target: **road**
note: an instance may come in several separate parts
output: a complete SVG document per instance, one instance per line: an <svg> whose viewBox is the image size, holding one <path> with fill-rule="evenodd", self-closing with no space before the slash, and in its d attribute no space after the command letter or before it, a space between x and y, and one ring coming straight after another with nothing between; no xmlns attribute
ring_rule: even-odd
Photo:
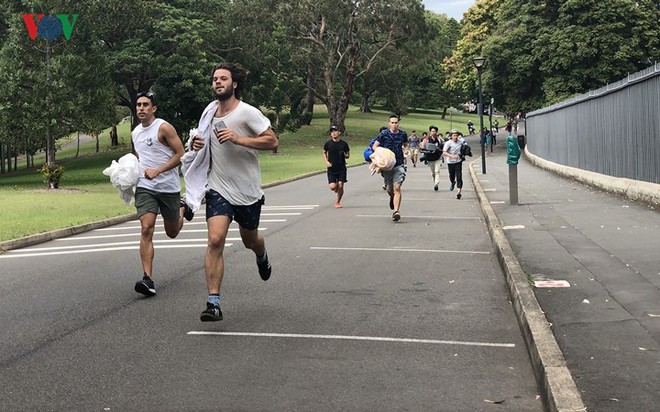
<svg viewBox="0 0 660 412"><path fill-rule="evenodd" d="M446 190L444 175L440 191L434 192L427 167L410 168L403 192L402 221L393 223L379 176L370 176L365 166L350 169L343 209L335 209L323 174L268 188L261 224L273 266L273 277L267 282L260 281L252 253L243 247L236 231L229 233L222 307L225 321L209 324L198 321L206 298L203 266L207 228L200 213L175 240L167 239L158 223L154 280L159 294L145 299L132 290L141 272L138 255L139 227L135 221L0 254L0 410L362 410L436 410L459 411L490 410L533 411L542 409L530 362L508 297L502 271L498 263L467 171L462 201Z"/></svg>

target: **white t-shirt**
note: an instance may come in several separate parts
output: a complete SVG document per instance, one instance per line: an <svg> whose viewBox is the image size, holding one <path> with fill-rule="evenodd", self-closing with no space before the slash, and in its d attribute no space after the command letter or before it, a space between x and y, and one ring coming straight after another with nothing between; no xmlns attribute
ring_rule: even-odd
<svg viewBox="0 0 660 412"><path fill-rule="evenodd" d="M157 168L168 162L175 154L171 148L161 143L158 138L158 134L160 126L167 123L163 119L157 118L148 126L144 128L140 123L132 132L132 139L135 151L138 154L140 177L136 186L149 189L157 192L168 193L180 192L180 180L177 167L173 168L160 174L153 179L148 179L144 177L145 170L149 168Z"/></svg>
<svg viewBox="0 0 660 412"><path fill-rule="evenodd" d="M452 140L448 140L450 141L445 142L444 146L443 151L460 156L460 149L463 144L459 139L455 142ZM450 164L458 163L462 161L460 158L455 159L453 158L447 158L447 163Z"/></svg>
<svg viewBox="0 0 660 412"><path fill-rule="evenodd" d="M233 205L242 206L254 204L263 196L257 150L229 142L220 144L213 133L210 140L211 158L211 169L208 176L208 187L218 192ZM269 119L256 108L246 103L240 101L237 107L226 116L218 118L214 117L212 124L221 121L238 136L256 137L268 129L271 125Z"/></svg>

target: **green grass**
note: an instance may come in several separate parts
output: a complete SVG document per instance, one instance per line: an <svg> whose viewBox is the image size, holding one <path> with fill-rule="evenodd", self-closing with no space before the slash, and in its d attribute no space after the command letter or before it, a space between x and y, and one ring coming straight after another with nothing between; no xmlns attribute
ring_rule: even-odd
<svg viewBox="0 0 660 412"><path fill-rule="evenodd" d="M26 236L127 214L134 213L134 206L125 206L107 177L101 173L111 162L130 151L130 131L128 123L122 123L118 130L121 146L110 149L107 130L100 137L100 153L95 153L95 141L81 144L79 157L75 158L76 144L64 146L67 141L75 141L76 135L62 139L57 143L64 148L56 154L57 162L62 164L66 170L58 190L47 190L38 169L43 163L43 155L35 157L35 169L26 170L24 159L20 171L9 174L0 175L0 201L2 205L0 242ZM268 184L301 175L325 170L322 154L323 145L328 138L328 116L324 109L317 107L312 125L304 127L294 133L287 132L280 134L280 147L276 156L268 152L260 152L260 161L262 172L262 184ZM352 150L348 165L363 163L362 153L371 138L375 137L380 127L387 124L389 113L378 110L370 114L359 113L352 107L345 122L346 134L343 138L349 143ZM406 131L417 130L419 135L432 124L438 126L441 132L450 129L449 115L446 120L441 120L438 112L426 110L412 113L402 118L400 127ZM465 132L468 118L478 125L478 115L453 114L451 125Z"/></svg>

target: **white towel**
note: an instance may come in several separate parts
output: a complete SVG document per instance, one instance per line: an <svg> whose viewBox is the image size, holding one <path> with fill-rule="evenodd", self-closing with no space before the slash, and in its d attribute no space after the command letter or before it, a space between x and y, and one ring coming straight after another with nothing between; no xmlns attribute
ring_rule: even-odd
<svg viewBox="0 0 660 412"><path fill-rule="evenodd" d="M210 103L203 112L198 125L197 132L197 138L201 139L204 143L204 147L198 151L193 150L190 146L188 152L181 159L186 191L185 200L189 207L195 212L200 209L202 201L207 190L208 173L210 164L210 140L212 133L212 121L218 106L217 100ZM192 141L192 133L190 138Z"/></svg>

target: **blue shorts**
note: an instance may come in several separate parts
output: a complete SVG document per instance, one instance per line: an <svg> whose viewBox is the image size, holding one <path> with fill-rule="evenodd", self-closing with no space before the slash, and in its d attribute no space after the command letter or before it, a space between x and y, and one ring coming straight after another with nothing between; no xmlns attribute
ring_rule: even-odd
<svg viewBox="0 0 660 412"><path fill-rule="evenodd" d="M238 206L232 205L221 195L217 191L210 189L206 194L206 219L216 216L227 216L236 221L240 227L249 230L256 230L259 226L261 207L265 202L264 196L258 201L253 204L245 206Z"/></svg>

